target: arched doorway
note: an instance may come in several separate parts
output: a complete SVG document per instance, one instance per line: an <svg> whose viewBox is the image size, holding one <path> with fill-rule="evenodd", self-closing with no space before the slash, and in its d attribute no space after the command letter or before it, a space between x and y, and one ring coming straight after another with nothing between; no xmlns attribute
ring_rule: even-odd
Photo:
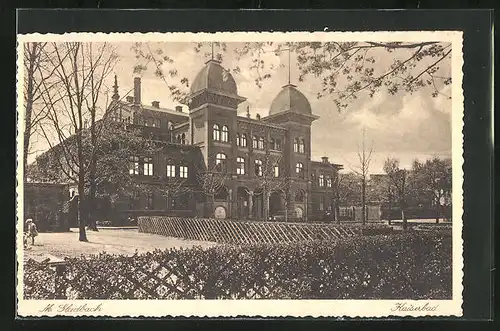
<svg viewBox="0 0 500 331"><path fill-rule="evenodd" d="M278 216L283 216L284 214L284 208L285 210L284 204L283 193L280 191L273 191L275 192L271 192L269 199L269 217Z"/></svg>
<svg viewBox="0 0 500 331"><path fill-rule="evenodd" d="M253 202L252 213L253 217L257 219L262 219L264 216L264 194L262 189L256 189L254 192L253 198Z"/></svg>
<svg viewBox="0 0 500 331"><path fill-rule="evenodd" d="M222 186L220 190L215 194L214 198L217 202L217 200L228 201L229 197L229 191L227 187L226 186Z"/></svg>
<svg viewBox="0 0 500 331"><path fill-rule="evenodd" d="M237 188L236 196L237 208L237 217L241 219L246 218L248 218L249 214L249 190L245 187L241 187L241 186Z"/></svg>

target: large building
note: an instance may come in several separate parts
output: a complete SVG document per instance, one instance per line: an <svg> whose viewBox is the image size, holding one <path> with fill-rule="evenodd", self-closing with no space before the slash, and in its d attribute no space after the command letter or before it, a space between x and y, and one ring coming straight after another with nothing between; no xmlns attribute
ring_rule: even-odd
<svg viewBox="0 0 500 331"><path fill-rule="evenodd" d="M133 95L120 98L116 76L113 97L115 104L109 118L145 128L154 139L164 141L167 147L154 155L130 155L130 174L139 181L157 185L181 178L191 189L173 196L149 194L140 194L131 201L118 201L113 208L116 212L136 214L180 214L203 217L211 216L238 219L261 219L286 215L289 219L306 220L314 219L333 207L333 184L341 166L330 162L327 156L318 161L311 160L311 124L319 118L314 114L306 97L292 84L285 85L271 103L267 116L251 118L249 110L244 117L237 114L238 106L246 99L238 94L237 84L232 76L218 61L209 60L191 83L189 99L189 111L185 112L180 106L173 110L161 108L158 101L153 101L149 107L141 101L141 79L135 77ZM213 182L217 192L208 192L204 180L221 180L220 186ZM264 202L269 195L269 203Z"/></svg>

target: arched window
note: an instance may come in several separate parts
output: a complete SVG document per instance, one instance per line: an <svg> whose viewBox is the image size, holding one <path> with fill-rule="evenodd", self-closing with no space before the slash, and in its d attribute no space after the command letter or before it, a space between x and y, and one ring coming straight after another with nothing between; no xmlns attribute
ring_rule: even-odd
<svg viewBox="0 0 500 331"><path fill-rule="evenodd" d="M216 156L216 169L222 172L227 170L226 163L226 155L222 153L218 153Z"/></svg>
<svg viewBox="0 0 500 331"><path fill-rule="evenodd" d="M263 150L264 150L264 138L262 137L260 137L258 143L258 149Z"/></svg>
<svg viewBox="0 0 500 331"><path fill-rule="evenodd" d="M222 128L222 132L221 139L222 142L228 142L229 140L229 130L227 126L225 124Z"/></svg>
<svg viewBox="0 0 500 331"><path fill-rule="evenodd" d="M227 201L229 198L229 192L227 188L228 187L222 186L218 192L214 195L215 200L223 200Z"/></svg>
<svg viewBox="0 0 500 331"><path fill-rule="evenodd" d="M271 138L269 145L269 147L270 149L275 150L275 139L273 138Z"/></svg>
<svg viewBox="0 0 500 331"><path fill-rule="evenodd" d="M247 145L247 137L245 133L243 133L242 135L241 133L240 142L240 146L242 147L246 147Z"/></svg>
<svg viewBox="0 0 500 331"><path fill-rule="evenodd" d="M303 163L299 162L296 165L296 173L299 178L304 178L304 172Z"/></svg>
<svg viewBox="0 0 500 331"><path fill-rule="evenodd" d="M213 140L218 141L220 141L220 128L218 124L214 124L213 127Z"/></svg>
<svg viewBox="0 0 500 331"><path fill-rule="evenodd" d="M241 142L240 135L238 132L236 135L236 144L237 146L241 146Z"/></svg>
<svg viewBox="0 0 500 331"><path fill-rule="evenodd" d="M236 173L239 175L244 175L245 173L245 159L241 157L237 157L236 161L237 163Z"/></svg>
<svg viewBox="0 0 500 331"><path fill-rule="evenodd" d="M185 133L182 133L181 138L181 142L184 146L186 143L186 137Z"/></svg>
<svg viewBox="0 0 500 331"><path fill-rule="evenodd" d="M325 183L325 179L323 174L320 174L319 179L319 185L320 187L324 187Z"/></svg>
<svg viewBox="0 0 500 331"><path fill-rule="evenodd" d="M299 139L297 138L295 138L293 144L293 150L294 152L298 152L299 150Z"/></svg>
<svg viewBox="0 0 500 331"><path fill-rule="evenodd" d="M254 149L258 149L258 138L255 136L253 136L252 141L252 146Z"/></svg>
<svg viewBox="0 0 500 331"><path fill-rule="evenodd" d="M304 139L301 138L299 142L299 153L305 153L305 146Z"/></svg>
<svg viewBox="0 0 500 331"><path fill-rule="evenodd" d="M262 176L263 175L262 162L261 160L255 160L255 175L260 176Z"/></svg>

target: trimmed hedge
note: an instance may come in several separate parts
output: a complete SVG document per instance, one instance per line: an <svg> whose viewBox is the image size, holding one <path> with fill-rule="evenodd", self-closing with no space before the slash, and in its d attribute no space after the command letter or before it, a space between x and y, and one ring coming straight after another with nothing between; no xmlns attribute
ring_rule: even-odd
<svg viewBox="0 0 500 331"><path fill-rule="evenodd" d="M156 251L127 257L103 253L96 256L66 259L66 269L58 276L46 265L31 260L26 263L24 275L24 294L26 299L48 299L56 297L57 287L64 297L84 299L315 299L450 299L452 294L451 234L412 231L388 236L363 236L356 239L324 242L320 241L285 244L262 244L242 246L229 246L221 245L206 249L197 248Z"/></svg>
<svg viewBox="0 0 500 331"><path fill-rule="evenodd" d="M237 221L213 219L195 219L175 217L157 216L146 216L138 218L138 228L139 232L149 233L194 240L210 241L227 244L237 244L235 245L262 243L281 243L307 241L339 239L359 235L361 234L361 229L354 227L345 227L336 225L301 223L267 222Z"/></svg>

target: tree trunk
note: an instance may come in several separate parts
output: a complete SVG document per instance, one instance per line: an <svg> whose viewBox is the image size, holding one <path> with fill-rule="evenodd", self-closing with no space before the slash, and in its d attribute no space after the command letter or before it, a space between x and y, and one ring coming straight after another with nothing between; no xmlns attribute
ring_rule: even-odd
<svg viewBox="0 0 500 331"><path fill-rule="evenodd" d="M34 68L35 64L36 48L39 43L33 43L33 49L31 49L30 58L28 59L29 65L26 73L27 77L27 88L25 92L25 130L24 135L23 158L23 165L24 175L26 179L27 163L27 159L29 150L29 146L31 131L31 121L33 106L33 97L34 99L33 90ZM29 45L24 47L30 47Z"/></svg>
<svg viewBox="0 0 500 331"><path fill-rule="evenodd" d="M392 217L392 207L390 203L388 205L388 212L387 217L388 221L388 225L391 225Z"/></svg>
<svg viewBox="0 0 500 331"><path fill-rule="evenodd" d="M408 227L407 221L405 213L404 207L401 207L401 213L403 229L406 230Z"/></svg>
<svg viewBox="0 0 500 331"><path fill-rule="evenodd" d="M269 221L269 205L270 194L266 189L263 194L264 194L264 219L265 221Z"/></svg>
<svg viewBox="0 0 500 331"><path fill-rule="evenodd" d="M366 180L365 176L363 176L362 181L362 202L361 200L362 206L362 213L361 217L362 225L365 225L366 221Z"/></svg>
<svg viewBox="0 0 500 331"><path fill-rule="evenodd" d="M84 180L79 179L79 182L78 187L78 191L79 195L78 200L79 204L78 205L78 213L79 235L79 241L85 242L89 242L86 235L86 231L85 227L86 223L86 215L87 217L85 205L86 204L84 186Z"/></svg>
<svg viewBox="0 0 500 331"><path fill-rule="evenodd" d="M435 213L436 211L435 222L437 224L439 224L440 214L440 209L439 200L436 204Z"/></svg>
<svg viewBox="0 0 500 331"><path fill-rule="evenodd" d="M89 225L89 229L94 231L98 231L97 227L96 218L96 190L97 190L96 185L96 159L95 154L92 158L91 165L89 171L89 186L90 186L87 206L88 206Z"/></svg>

